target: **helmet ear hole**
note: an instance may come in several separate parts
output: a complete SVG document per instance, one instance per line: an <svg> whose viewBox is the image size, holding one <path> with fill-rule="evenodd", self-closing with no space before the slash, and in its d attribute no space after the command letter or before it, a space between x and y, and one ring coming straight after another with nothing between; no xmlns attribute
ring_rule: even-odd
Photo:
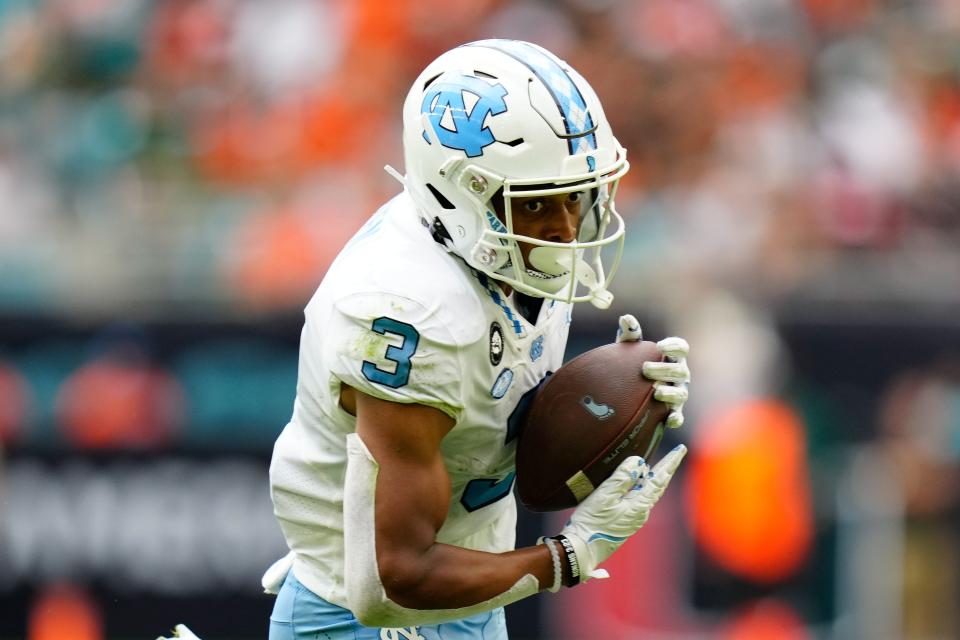
<svg viewBox="0 0 960 640"><path fill-rule="evenodd" d="M454 209L455 205L430 183L425 184L429 190L434 197L443 209L450 210Z"/></svg>

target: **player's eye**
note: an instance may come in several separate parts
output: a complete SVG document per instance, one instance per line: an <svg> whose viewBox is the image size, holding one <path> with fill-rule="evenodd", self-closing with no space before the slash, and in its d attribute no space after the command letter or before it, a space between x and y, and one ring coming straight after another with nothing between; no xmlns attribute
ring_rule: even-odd
<svg viewBox="0 0 960 640"><path fill-rule="evenodd" d="M583 196L583 192L572 192L568 194L567 202L571 203L575 203L580 202Z"/></svg>
<svg viewBox="0 0 960 640"><path fill-rule="evenodd" d="M523 206L526 211L532 213L538 213L542 212L545 208L545 202L541 199L531 199L524 202Z"/></svg>

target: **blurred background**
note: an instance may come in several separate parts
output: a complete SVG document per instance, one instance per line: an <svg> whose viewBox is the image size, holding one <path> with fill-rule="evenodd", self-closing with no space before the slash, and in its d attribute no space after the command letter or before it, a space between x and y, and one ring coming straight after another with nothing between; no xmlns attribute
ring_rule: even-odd
<svg viewBox="0 0 960 640"><path fill-rule="evenodd" d="M272 598L259 593L259 574L285 550L269 502L266 474L271 445L292 411L301 310L341 245L398 186L381 168L386 162L402 168L400 107L409 85L426 62L458 43L493 36L531 40L564 57L593 84L632 163L617 200L629 226L613 311L579 308L567 356L612 340L618 313L638 314L649 338L683 334L692 344L693 394L685 427L672 438L689 444L692 453L649 525L609 563L613 577L552 597L539 596L507 610L513 638L960 638L960 97L960 4L954 0L426 0L402 2L363 0L0 0L0 638L58 639L151 638L184 621L206 638L265 638ZM522 512L518 542L528 544L561 521Z"/></svg>

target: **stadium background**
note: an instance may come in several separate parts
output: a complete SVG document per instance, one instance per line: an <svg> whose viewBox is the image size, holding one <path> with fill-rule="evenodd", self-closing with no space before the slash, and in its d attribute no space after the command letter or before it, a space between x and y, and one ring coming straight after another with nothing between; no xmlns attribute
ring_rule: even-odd
<svg viewBox="0 0 960 640"><path fill-rule="evenodd" d="M284 550L267 495L266 472L271 443L291 412L302 307L340 245L397 186L381 169L385 162L401 167L399 105L422 65L459 42L493 36L525 38L554 50L591 80L633 165L618 201L630 228L612 313L579 308L568 355L611 340L617 313L637 313L650 337L685 335L693 345L694 393L680 439L690 444L691 457L647 528L611 562L612 580L511 606L507 620L519 638L960 638L960 171L960 6L953 0L567 0L563 2L460 0L397 2L329 0L3 0L0 8L0 638L58 639L153 638L183 620L206 638L264 638L272 599L257 592L260 572ZM560 523L523 512L521 544Z"/></svg>

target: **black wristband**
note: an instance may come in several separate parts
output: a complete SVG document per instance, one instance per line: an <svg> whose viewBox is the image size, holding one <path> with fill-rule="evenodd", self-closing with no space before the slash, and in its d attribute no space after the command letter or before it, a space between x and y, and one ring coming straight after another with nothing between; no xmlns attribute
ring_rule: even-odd
<svg viewBox="0 0 960 640"><path fill-rule="evenodd" d="M557 535L553 539L560 543L566 557L570 575L570 583L564 586L573 587L580 583L581 578L579 562L575 553L573 545L567 537L562 535Z"/></svg>

